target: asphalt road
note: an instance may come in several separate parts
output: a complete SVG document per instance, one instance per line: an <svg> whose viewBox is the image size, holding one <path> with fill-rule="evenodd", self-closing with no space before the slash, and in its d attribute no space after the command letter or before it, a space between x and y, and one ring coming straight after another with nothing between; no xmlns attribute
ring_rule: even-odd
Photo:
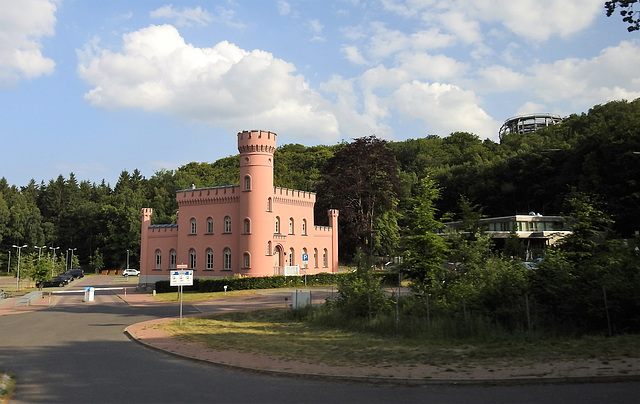
<svg viewBox="0 0 640 404"><path fill-rule="evenodd" d="M399 387L269 376L230 370L177 358L148 349L128 339L123 332L127 325L160 317L176 317L175 307L131 307L109 291L96 291L96 302L84 303L81 295L64 295L54 307L45 310L20 314L0 316L0 372L15 374L18 383L12 403L302 403L554 403L636 403L640 396L640 383L584 384L517 386L437 386ZM190 306L185 306L185 315L190 313Z"/></svg>

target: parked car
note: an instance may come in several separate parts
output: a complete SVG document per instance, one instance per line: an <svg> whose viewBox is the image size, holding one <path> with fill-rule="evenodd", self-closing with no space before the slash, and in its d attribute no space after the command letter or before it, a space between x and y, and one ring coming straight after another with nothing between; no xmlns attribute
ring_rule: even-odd
<svg viewBox="0 0 640 404"><path fill-rule="evenodd" d="M124 268L122 275L126 277L129 276L138 276L140 275L140 271L135 269L129 268L125 269Z"/></svg>
<svg viewBox="0 0 640 404"><path fill-rule="evenodd" d="M44 287L60 287L64 286L68 284L68 278L66 278L59 276L53 277L55 278L39 281L36 282L36 286L37 288Z"/></svg>
<svg viewBox="0 0 640 404"><path fill-rule="evenodd" d="M56 277L61 278L65 280L67 284L73 281L74 279L75 278L71 275L65 272L65 273L58 274Z"/></svg>
<svg viewBox="0 0 640 404"><path fill-rule="evenodd" d="M65 272L65 274L69 275L74 278L83 278L84 276L84 270L80 268L73 268Z"/></svg>

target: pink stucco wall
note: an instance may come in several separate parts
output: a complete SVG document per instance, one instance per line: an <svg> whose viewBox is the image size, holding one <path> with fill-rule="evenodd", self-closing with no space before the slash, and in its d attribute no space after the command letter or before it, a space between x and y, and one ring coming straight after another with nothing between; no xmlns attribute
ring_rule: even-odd
<svg viewBox="0 0 640 404"><path fill-rule="evenodd" d="M151 226L152 209L142 209L141 254L141 283L149 283L168 278L170 269L175 268L175 264L193 265L191 253L195 252L195 264L192 268L196 277L213 278L233 276L263 276L281 274L285 265L298 265L302 268L301 273L338 272L337 229L338 212L334 210L328 211L330 227L315 226L313 209L317 196L313 193L288 189L273 186L273 156L276 146L276 133L255 130L238 133L238 147L240 154L240 185L183 190L177 192L176 197L179 208L177 224ZM306 253L309 257L306 266L301 257ZM212 262L208 263L208 251L212 252ZM175 262L171 262L172 250L175 255ZM209 221L213 221L213 229L209 228ZM156 264L159 253L160 265ZM225 251L231 252L225 258Z"/></svg>

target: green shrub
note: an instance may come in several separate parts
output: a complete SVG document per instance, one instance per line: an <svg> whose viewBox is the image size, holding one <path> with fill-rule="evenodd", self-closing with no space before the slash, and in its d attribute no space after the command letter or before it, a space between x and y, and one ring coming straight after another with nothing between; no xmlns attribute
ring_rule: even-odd
<svg viewBox="0 0 640 404"><path fill-rule="evenodd" d="M304 275L298 276L278 276L256 277L230 278L206 279L198 278L194 279L194 286L183 287L185 291L196 291L202 293L219 292L224 290L224 286L227 286L227 291L238 290L265 289L282 288L301 287L305 285L305 280L307 286L313 286L334 285L341 279L348 275L344 273L320 273L318 274L306 275L306 280ZM175 287L170 287L170 282L166 280L155 282L155 289L157 293L162 293L175 292Z"/></svg>

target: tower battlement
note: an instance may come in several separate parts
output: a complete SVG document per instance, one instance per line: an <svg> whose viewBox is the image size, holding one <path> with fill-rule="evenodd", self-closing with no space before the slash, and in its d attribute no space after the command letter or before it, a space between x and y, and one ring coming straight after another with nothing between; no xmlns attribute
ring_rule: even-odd
<svg viewBox="0 0 640 404"><path fill-rule="evenodd" d="M272 132L259 130L253 130L249 131L243 131L238 133L238 149L240 153L274 153L276 148L276 134Z"/></svg>

